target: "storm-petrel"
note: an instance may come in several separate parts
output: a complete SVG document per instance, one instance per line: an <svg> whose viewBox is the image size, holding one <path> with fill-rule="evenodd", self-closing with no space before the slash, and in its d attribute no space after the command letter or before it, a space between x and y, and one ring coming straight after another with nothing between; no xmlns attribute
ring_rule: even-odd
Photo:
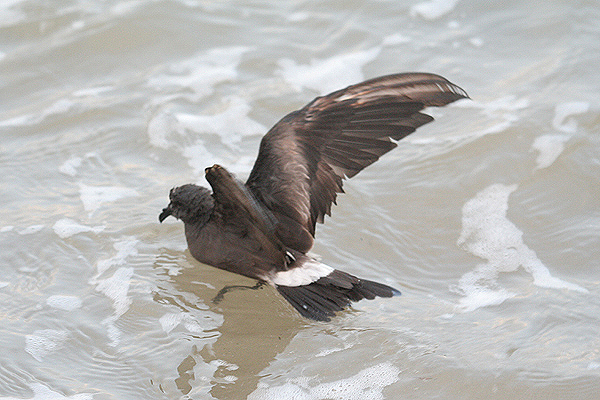
<svg viewBox="0 0 600 400"><path fill-rule="evenodd" d="M464 90L440 76L426 73L402 73L375 78L315 99L303 108L284 117L262 138L256 162L245 185L219 164L205 169L205 174L213 190L191 184L173 188L169 193L170 202L158 217L161 223L169 214L183 221L189 251L198 261L271 284L302 316L325 322L353 301L398 295L399 291L387 285L359 278L321 263L307 254L313 245L316 222L322 223L325 215L329 215L338 193L343 193L343 180L352 177L396 146L396 142L414 131L434 118L421 112L425 107L445 105L468 96Z"/></svg>

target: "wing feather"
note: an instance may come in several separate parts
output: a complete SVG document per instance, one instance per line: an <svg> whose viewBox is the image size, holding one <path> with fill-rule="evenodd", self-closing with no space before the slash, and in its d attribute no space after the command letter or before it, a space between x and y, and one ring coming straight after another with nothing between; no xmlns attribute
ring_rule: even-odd
<svg viewBox="0 0 600 400"><path fill-rule="evenodd" d="M338 193L342 193L343 179L352 177L396 146L392 140L399 140L413 132L422 125L432 121L432 117L421 112L425 107L445 105L468 96L464 90L438 75L423 73L407 73L380 77L363 82L315 99L301 110L290 113L281 120L263 137L256 162L246 184L255 197L280 221L285 221L285 234L279 234L285 245L303 253L312 247L316 222L322 222L325 215L329 215Z"/></svg>

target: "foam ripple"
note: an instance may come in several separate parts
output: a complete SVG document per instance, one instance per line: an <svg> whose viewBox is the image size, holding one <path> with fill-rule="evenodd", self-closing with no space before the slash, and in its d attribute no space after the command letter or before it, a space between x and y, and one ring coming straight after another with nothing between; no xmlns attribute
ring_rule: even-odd
<svg viewBox="0 0 600 400"><path fill-rule="evenodd" d="M106 227L102 226L95 226L93 227L80 224L73 220L69 218L63 218L54 223L53 229L58 236L63 239L73 236L80 233L90 232L97 233L101 232Z"/></svg>
<svg viewBox="0 0 600 400"><path fill-rule="evenodd" d="M300 65L290 59L282 59L278 63L281 68L280 73L283 78L297 90L304 88L312 89L322 94L329 93L354 83L363 81L365 77L362 72L362 67L368 63L376 59L381 50L381 47L376 47L368 50L345 53L324 59L312 59L308 65Z"/></svg>
<svg viewBox="0 0 600 400"><path fill-rule="evenodd" d="M563 151L565 143L570 139L570 135L558 134L550 134L537 137L532 145L532 149L535 149L539 153L536 159L537 166L536 169L543 169L548 167L553 164Z"/></svg>
<svg viewBox="0 0 600 400"><path fill-rule="evenodd" d="M384 398L382 390L397 381L400 370L390 363L382 363L367 368L348 378L342 379L336 381L311 385L312 377L304 377L292 379L281 386L268 387L263 383L259 383L257 390L250 395L247 399L272 399L291 398L301 400L331 399L338 400L379 400Z"/></svg>
<svg viewBox="0 0 600 400"><path fill-rule="evenodd" d="M523 233L507 217L509 195L517 189L517 185L492 184L478 193L463 206L462 229L457 244L474 255L488 261L477 266L474 270L463 275L456 286L451 289L464 296L459 302L458 307L464 311L472 311L481 307L500 304L515 294L498 285L498 274L514 272L521 267L533 277L533 284L540 287L572 290L587 293L587 289L552 276L547 268L537 256L534 250L530 249L523 241Z"/></svg>
<svg viewBox="0 0 600 400"><path fill-rule="evenodd" d="M63 347L68 336L68 332L63 330L47 329L33 331L33 333L25 336L25 351L38 361L42 362L45 357L57 351Z"/></svg>

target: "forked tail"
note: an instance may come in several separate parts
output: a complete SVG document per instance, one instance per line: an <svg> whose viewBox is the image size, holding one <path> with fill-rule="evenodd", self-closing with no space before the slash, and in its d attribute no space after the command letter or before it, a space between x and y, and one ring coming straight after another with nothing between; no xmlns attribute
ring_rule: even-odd
<svg viewBox="0 0 600 400"><path fill-rule="evenodd" d="M377 282L361 279L339 270L334 270L329 274L309 284L300 286L275 286L280 293L303 317L319 321L328 321L338 312L349 306L353 302L363 299L373 299L377 297L389 297L400 295L399 291L389 286Z"/></svg>

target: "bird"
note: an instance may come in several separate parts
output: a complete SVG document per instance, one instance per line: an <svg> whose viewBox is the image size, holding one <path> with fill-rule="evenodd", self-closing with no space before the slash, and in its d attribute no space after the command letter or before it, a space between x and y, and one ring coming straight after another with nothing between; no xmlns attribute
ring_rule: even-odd
<svg viewBox="0 0 600 400"><path fill-rule="evenodd" d="M205 176L212 190L191 183L170 189L169 204L158 216L161 223L170 215L183 222L188 249L194 258L205 264L252 278L272 286L305 318L318 321L328 321L355 301L400 295L398 290L388 285L360 278L325 264L308 254L314 243L317 222L322 223L343 190L343 181L352 177L397 146L397 142L434 119L422 110L430 106L440 107L470 96L461 88L437 74L413 72L380 76L316 98L299 110L287 114L262 137L256 161L245 184L222 166L216 164L205 169Z"/></svg>

